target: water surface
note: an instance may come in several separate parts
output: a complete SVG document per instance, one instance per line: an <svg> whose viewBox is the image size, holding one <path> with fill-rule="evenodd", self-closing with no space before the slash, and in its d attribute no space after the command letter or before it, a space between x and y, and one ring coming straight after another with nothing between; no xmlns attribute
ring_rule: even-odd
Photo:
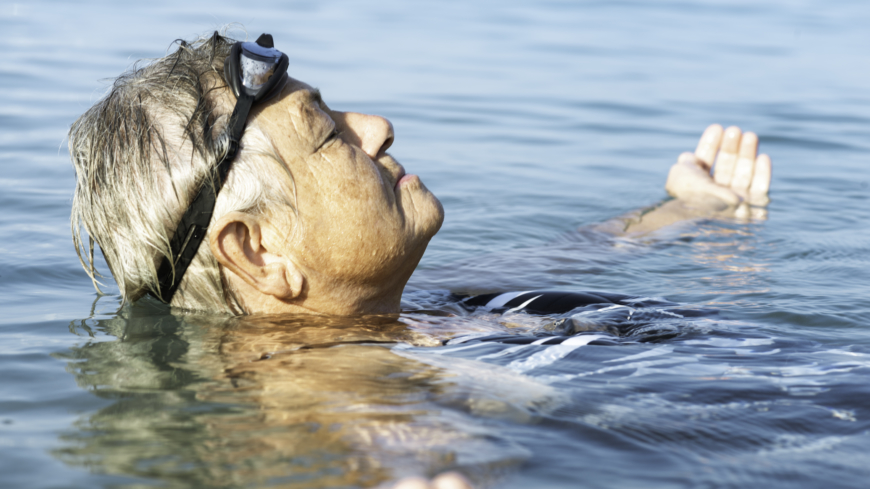
<svg viewBox="0 0 870 489"><path fill-rule="evenodd" d="M9 487L369 487L406 475L458 468L484 487L792 487L796 486L861 487L868 477L870 441L870 182L869 9L865 2L588 1L256 2L153 2L125 5L105 1L59 2L44 0L0 5L0 291L0 486ZM111 79L140 58L163 56L175 38L188 38L232 22L239 22L253 35L269 31L290 57L291 75L320 88L332 108L384 114L397 128L392 154L442 199L447 217L409 286L401 318L220 320L203 316L173 317L152 302L122 307L109 279L106 296L97 296L71 249L68 218L74 179L64 140L69 124L103 94ZM448 303L446 290L536 289L607 291L668 298L705 315L651 321L666 333L646 341L629 335L611 346L583 346L538 369L522 362L545 349L429 347L444 337L466 332L521 332L542 329L551 318L463 311ZM774 161L772 200L766 220L711 219L688 223L643 238L611 240L579 229L663 201L666 172L679 153L693 148L702 129L713 122L753 129ZM589 320L601 325L612 319L594 312Z"/></svg>

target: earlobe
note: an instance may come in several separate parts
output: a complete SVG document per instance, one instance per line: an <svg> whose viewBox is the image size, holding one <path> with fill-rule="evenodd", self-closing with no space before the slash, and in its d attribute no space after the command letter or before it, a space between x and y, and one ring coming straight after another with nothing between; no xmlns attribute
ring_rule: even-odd
<svg viewBox="0 0 870 489"><path fill-rule="evenodd" d="M225 269L238 277L256 292L284 300L296 298L301 294L304 283L304 276L288 257L279 250L270 250L264 245L262 233L269 223L261 223L259 219L249 214L240 212L232 212L221 217L212 226L209 236L209 246L216 259Z"/></svg>
<svg viewBox="0 0 870 489"><path fill-rule="evenodd" d="M290 289L291 294L289 298L294 298L299 296L302 292L304 281L304 277L296 266L285 266L285 279Z"/></svg>

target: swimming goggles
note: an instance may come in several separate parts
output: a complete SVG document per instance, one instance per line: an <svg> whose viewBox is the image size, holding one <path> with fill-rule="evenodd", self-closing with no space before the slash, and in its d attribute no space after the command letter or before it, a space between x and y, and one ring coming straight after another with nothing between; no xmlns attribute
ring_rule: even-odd
<svg viewBox="0 0 870 489"><path fill-rule="evenodd" d="M214 168L213 179L206 178L199 191L182 217L170 243L172 253L163 259L158 269L158 292L151 294L162 301L169 304L206 235L206 231L213 214L217 196L223 185L231 165L239 150L239 142L243 134L250 111L254 105L270 98L279 92L285 78L289 62L287 55L274 48L273 37L269 34L263 34L254 42L236 42L224 64L224 78L237 100L229 122L229 142L227 152Z"/></svg>

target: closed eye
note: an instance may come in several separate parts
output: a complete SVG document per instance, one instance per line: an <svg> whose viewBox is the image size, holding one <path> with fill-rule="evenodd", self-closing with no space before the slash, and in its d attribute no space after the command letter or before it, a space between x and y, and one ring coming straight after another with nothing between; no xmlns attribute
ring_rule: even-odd
<svg viewBox="0 0 870 489"><path fill-rule="evenodd" d="M329 143L334 140L340 136L340 132L336 129L334 129L315 150L315 153L319 151Z"/></svg>

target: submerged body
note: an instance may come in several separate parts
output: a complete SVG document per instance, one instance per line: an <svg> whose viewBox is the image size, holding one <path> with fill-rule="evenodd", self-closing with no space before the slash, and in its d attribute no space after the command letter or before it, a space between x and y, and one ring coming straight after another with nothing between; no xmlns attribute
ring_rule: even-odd
<svg viewBox="0 0 870 489"><path fill-rule="evenodd" d="M744 443L764 442L776 431L754 425L761 419L774 421L798 414L816 424L832 414L782 398L782 386L802 386L827 368L813 363L820 351L811 344L780 338L719 315L715 309L646 298L594 292L556 297L543 292L464 298L442 291L408 292L402 315L350 317L285 315L230 318L190 314L171 317L145 303L128 306L124 314L99 326L119 338L75 350L69 364L81 385L95 385L112 403L76 428L63 457L71 463L98 463L101 471L158 478L164 482L205 486L289 480L333 486L388 487L398 478L458 469L480 487L498 487L505 476L520 471L533 478L554 476L535 473L538 465L548 471L577 470L576 449L591 461L584 469L592 480L645 480L653 463L688 464L687 474L763 467L765 462L726 458L702 461L710 449L744 454ZM547 315L519 308L523 303L535 308L537 299L573 299ZM115 451L113 439L129 436L135 424L134 450ZM719 402L736 389L754 396L753 402ZM607 461L621 454L634 462L616 473ZM768 375L771 365L788 365L790 378ZM741 436L716 436L720 422L724 431L741 426ZM148 460L169 460L152 467Z"/></svg>

